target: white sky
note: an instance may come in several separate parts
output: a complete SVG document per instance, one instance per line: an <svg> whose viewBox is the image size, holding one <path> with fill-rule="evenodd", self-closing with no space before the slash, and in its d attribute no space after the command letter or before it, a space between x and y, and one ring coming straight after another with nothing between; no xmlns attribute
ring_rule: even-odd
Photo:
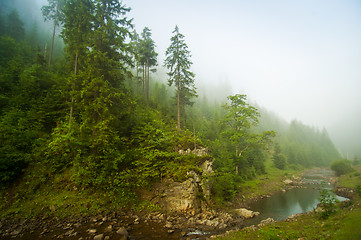
<svg viewBox="0 0 361 240"><path fill-rule="evenodd" d="M350 124L356 127L361 120L361 1L343 0L226 0L222 1L208 0L130 0L123 2L133 9L128 16L134 18L134 23L138 33L146 26L152 30L152 36L157 46L159 64L162 65L165 51L169 44L174 26L178 25L192 54L193 68L198 86L210 85L216 87L229 85L231 93L245 93L253 101L259 105L278 114L287 120L297 119L307 124L321 128L326 127L334 138L340 134L345 139L358 139L361 152L361 128L349 130Z"/></svg>

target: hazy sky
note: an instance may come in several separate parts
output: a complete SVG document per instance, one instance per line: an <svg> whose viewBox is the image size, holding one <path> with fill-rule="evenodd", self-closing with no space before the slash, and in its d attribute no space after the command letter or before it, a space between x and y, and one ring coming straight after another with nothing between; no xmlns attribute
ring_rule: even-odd
<svg viewBox="0 0 361 240"><path fill-rule="evenodd" d="M123 2L132 9L130 15L133 19L138 33L146 26L150 28L159 53L159 63L163 63L164 53L169 44L174 26L178 25L192 53L193 67L198 85L203 86L209 84L217 88L229 88L232 93L245 93L252 101L278 114L287 120L297 119L307 124L321 128L326 127L332 136L350 140L355 138L361 151L361 111L361 1L337 0L254 0L250 1L234 0L217 1L209 0L131 0Z"/></svg>

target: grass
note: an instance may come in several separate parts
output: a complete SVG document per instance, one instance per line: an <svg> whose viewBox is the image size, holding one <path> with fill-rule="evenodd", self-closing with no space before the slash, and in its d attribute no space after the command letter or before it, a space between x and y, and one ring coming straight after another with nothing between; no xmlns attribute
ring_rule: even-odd
<svg viewBox="0 0 361 240"><path fill-rule="evenodd" d="M292 179L296 177L300 176L303 171L295 169L288 169L282 170L278 169L273 166L273 162L271 160L267 160L265 164L266 168L266 174L261 175L257 175L254 179L248 180L240 185L241 190L239 194L243 200L247 200L261 196L268 195L280 190L287 186L282 182L286 179Z"/></svg>

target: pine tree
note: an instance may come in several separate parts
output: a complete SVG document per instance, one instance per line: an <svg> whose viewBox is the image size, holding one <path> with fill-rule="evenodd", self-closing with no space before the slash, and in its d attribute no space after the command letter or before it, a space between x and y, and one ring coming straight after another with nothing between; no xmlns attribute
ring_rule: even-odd
<svg viewBox="0 0 361 240"><path fill-rule="evenodd" d="M197 97L196 90L194 83L194 79L195 77L194 73L189 70L192 64L190 60L191 55L187 45L185 42L184 37L179 31L178 26L176 26L174 32L173 30L174 35L171 39L171 43L166 52L166 58L164 62L164 66L170 70L168 73L169 78L168 83L170 86L174 84L176 86L177 96L177 128L181 129L180 118L181 114L181 110L184 111L186 105L192 105L191 98Z"/></svg>
<svg viewBox="0 0 361 240"><path fill-rule="evenodd" d="M146 100L147 106L149 103L149 85L150 67L158 65L157 64L157 55L158 55L155 51L155 44L153 40L151 38L151 30L147 27L146 26L143 30L142 35L141 33L142 38L140 41L140 47L139 51L140 55L140 61L143 66L143 90L145 93ZM155 69L151 70L155 72Z"/></svg>
<svg viewBox="0 0 361 240"><path fill-rule="evenodd" d="M73 116L75 98L74 96L77 83L77 78L79 66L79 60L86 56L88 53L88 46L90 46L89 38L93 25L92 23L93 19L93 10L94 6L90 0L68 0L65 5L63 9L63 26L62 35L64 42L66 45L65 49L68 58L73 59L69 62L74 62L73 67L73 74L70 78L71 90L71 102L69 118L69 123L71 124ZM82 67L84 68L84 63Z"/></svg>

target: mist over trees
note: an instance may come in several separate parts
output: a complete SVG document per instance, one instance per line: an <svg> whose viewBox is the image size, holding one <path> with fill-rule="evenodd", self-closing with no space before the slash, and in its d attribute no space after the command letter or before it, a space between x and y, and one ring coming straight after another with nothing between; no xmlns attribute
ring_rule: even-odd
<svg viewBox="0 0 361 240"><path fill-rule="evenodd" d="M202 97L197 98L196 84L197 78L191 70L190 50L177 26L170 36L171 41L166 53L164 64L168 73L168 85L152 76L153 69L158 63L155 47L150 28L146 27L140 35L133 31L133 22L126 17L130 9L119 1L82 0L48 1L51 8L43 7L44 16L51 19L64 44L54 45L59 47L61 51L48 51L44 46L44 29L26 28L24 16L18 13L10 1L3 1L0 15L0 187L6 187L24 174L32 175L34 189L65 173L70 176L69 181L76 186L104 191L115 201L134 201L136 189L147 187L165 178L172 178L177 181L185 180L187 171L196 168L203 158L192 155L181 155L178 151L203 147L208 147L214 160L213 193L216 199L230 200L237 191L238 184L263 174L267 174L266 161L273 161L276 167L281 169L320 166L327 166L334 160L340 157L329 137L326 130L318 130L296 121L288 123L250 104L245 95L235 94L224 100L224 105ZM53 35L53 28L47 34ZM55 14L48 15L55 9Z"/></svg>

